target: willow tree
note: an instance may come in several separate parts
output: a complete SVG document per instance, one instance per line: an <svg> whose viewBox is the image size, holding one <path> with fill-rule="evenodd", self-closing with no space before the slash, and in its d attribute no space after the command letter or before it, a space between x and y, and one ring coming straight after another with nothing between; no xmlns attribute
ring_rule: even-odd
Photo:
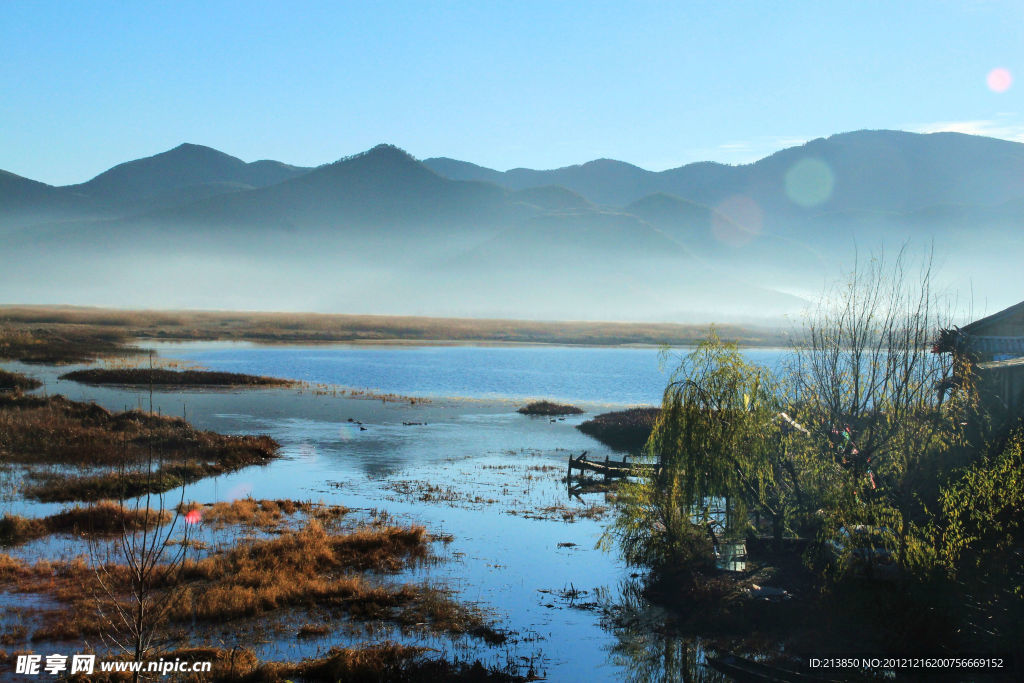
<svg viewBox="0 0 1024 683"><path fill-rule="evenodd" d="M661 411L645 450L658 461L659 469L644 480L624 487L616 519L606 538L616 538L628 563L653 567L689 568L709 562L709 534L714 509L724 507L731 531L744 530L751 510L766 513L773 521L777 537L781 537L792 496L797 491L795 471L788 459L786 430L791 425L780 417L781 390L774 376L765 368L747 362L734 344L725 344L714 333L681 361L664 392Z"/></svg>

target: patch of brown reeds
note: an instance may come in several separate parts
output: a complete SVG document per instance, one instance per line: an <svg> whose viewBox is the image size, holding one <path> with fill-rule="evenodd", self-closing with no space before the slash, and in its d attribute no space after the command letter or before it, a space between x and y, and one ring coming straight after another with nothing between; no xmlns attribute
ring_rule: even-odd
<svg viewBox="0 0 1024 683"><path fill-rule="evenodd" d="M350 509L340 505L330 505L308 501L297 501L286 499L260 499L244 498L228 502L220 502L202 505L194 502L180 506L180 512L200 511L203 524L218 528L234 525L244 525L259 528L267 531L278 529L286 522L288 517L301 513L310 519L315 519L324 524L334 523L346 515Z"/></svg>
<svg viewBox="0 0 1024 683"><path fill-rule="evenodd" d="M278 444L268 436L233 436L195 429L183 419L136 411L111 412L97 405L72 401L60 396L48 397L0 394L0 453L6 461L26 464L85 465L112 468L107 472L78 476L66 476L60 473L36 474L37 483L25 488L25 496L46 502L85 501L133 497L147 493L159 493L203 478L233 471L250 465L265 464L277 455ZM154 473L140 467L148 462L162 463Z"/></svg>
<svg viewBox="0 0 1024 683"><path fill-rule="evenodd" d="M660 408L652 407L635 407L629 409L601 414L578 425L577 429L595 438L614 449L637 452L644 447L660 414Z"/></svg>
<svg viewBox="0 0 1024 683"><path fill-rule="evenodd" d="M137 353L142 351L126 344L126 331L113 328L93 325L61 325L55 326L21 325L6 319L0 327L0 358L18 360L26 363L49 364L54 365L87 362L105 355L124 353Z"/></svg>
<svg viewBox="0 0 1024 683"><path fill-rule="evenodd" d="M234 548L226 552L186 563L182 571L182 579L193 589L189 598L182 601L179 608L180 616L212 620L253 615L286 606L317 603L381 613L416 597L402 587L396 591L371 584L353 570L387 572L396 571L428 556L429 538L422 526L365 528L342 534L329 534L314 520L301 530Z"/></svg>
<svg viewBox="0 0 1024 683"><path fill-rule="evenodd" d="M0 390L31 390L39 387L43 384L37 380L22 374L8 371L0 369Z"/></svg>
<svg viewBox="0 0 1024 683"><path fill-rule="evenodd" d="M239 618L249 618L284 608L328 610L364 621L390 621L405 627L427 627L436 631L472 635L493 643L503 642L505 636L491 627L480 610L454 601L445 590L427 585L388 585L369 579L366 572L394 572L428 557L430 537L421 525L366 527L343 533L328 533L315 519L302 528L271 539L257 540L184 563L181 570L155 589L178 591L169 619L190 625L198 621L222 623ZM69 639L100 632L105 625L96 612L95 595L128 594L130 571L126 565L106 564L102 577L111 591L99 591L97 571L82 557L68 562L39 561L32 565L0 553L0 590L50 595L67 606L48 614L45 625L33 634L34 639Z"/></svg>
<svg viewBox="0 0 1024 683"><path fill-rule="evenodd" d="M269 377L226 372L195 370L176 370L160 368L94 368L75 371L61 375L59 379L94 385L110 384L135 386L155 385L181 387L186 386L225 386L229 387L252 386L268 387L273 386L289 386L295 383L289 380Z"/></svg>
<svg viewBox="0 0 1024 683"><path fill-rule="evenodd" d="M561 404L545 400L529 403L525 406L519 408L516 412L527 415L556 416L575 414L583 414L583 410L575 406L567 404Z"/></svg>
<svg viewBox="0 0 1024 683"><path fill-rule="evenodd" d="M239 437L198 430L181 418L157 415L135 410L114 413L94 404L71 401L62 396L0 395L0 451L8 461L30 464L57 464L118 465L156 460L220 461L241 456L254 449L264 455L268 446L277 444L267 437Z"/></svg>
<svg viewBox="0 0 1024 683"><path fill-rule="evenodd" d="M43 518L26 518L21 516L5 514L0 520L0 545L17 544L56 533L66 533L86 535L107 535L140 530L148 526L153 527L168 523L172 518L171 512L125 507L113 501L101 501L89 506L76 506Z"/></svg>

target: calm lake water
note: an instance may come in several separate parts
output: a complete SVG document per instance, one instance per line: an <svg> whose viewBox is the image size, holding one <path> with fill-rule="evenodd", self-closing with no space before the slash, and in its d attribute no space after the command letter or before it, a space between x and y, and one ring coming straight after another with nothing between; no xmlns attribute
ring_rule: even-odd
<svg viewBox="0 0 1024 683"><path fill-rule="evenodd" d="M521 399L534 397L625 405L659 403L669 375L689 349L563 347L559 346L515 346L511 347L447 346L378 347L333 345L317 346L264 346L216 343L163 343L146 345L164 356L184 359L213 370L258 374L417 396ZM752 362L776 368L787 351L776 349L750 349L743 353Z"/></svg>
<svg viewBox="0 0 1024 683"><path fill-rule="evenodd" d="M681 677L720 681L718 674L705 666L700 640L675 638L663 615L632 592L633 572L613 553L595 548L610 518L611 503L602 492L571 497L563 480L568 455L587 450L596 458L615 454L574 427L612 405L658 403L668 374L659 367L659 350L644 348L608 349L555 347L263 347L246 344L187 344L153 344L160 356L212 368L432 398L426 403L384 402L300 389L153 391L153 408L165 414L184 414L198 427L228 433L267 433L282 444L282 458L270 464L200 481L186 488L185 499L207 502L245 497L309 499L341 504L368 515L375 508L455 539L434 549L445 561L409 572L402 580L426 580L450 587L459 599L482 605L511 636L508 644L494 648L470 639L425 638L386 627L372 636L341 630L319 639L296 640L291 618L281 616L277 636L266 636L266 621L230 635L268 658L301 659L332 647L384 639L421 643L456 656L493 662L535 663L550 681L676 680ZM74 367L53 368L7 363L3 366L40 378L46 391L117 410L149 404L148 389L96 387L56 379ZM522 416L514 410L528 396L576 401L587 413L560 420ZM27 544L15 550L26 558L83 553L87 550L78 539L68 537ZM44 516L62 508L7 497L2 511ZM783 356L780 350L749 351L752 360L773 365ZM565 518L564 511L573 514L596 506L608 508L603 516ZM626 627L612 625L611 614L625 615ZM427 486L440 488L440 495L424 495ZM25 643L36 651L45 644Z"/></svg>

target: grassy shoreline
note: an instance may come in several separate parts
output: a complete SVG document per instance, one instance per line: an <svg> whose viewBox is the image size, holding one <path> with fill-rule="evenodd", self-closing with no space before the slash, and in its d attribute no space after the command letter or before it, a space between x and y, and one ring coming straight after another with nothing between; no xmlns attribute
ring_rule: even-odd
<svg viewBox="0 0 1024 683"><path fill-rule="evenodd" d="M278 387L293 386L296 381L277 378L236 373L190 370L171 370L160 368L118 368L112 369L94 368L62 374L58 379L75 381L83 384L98 385L138 386L153 385L164 387Z"/></svg>
<svg viewBox="0 0 1024 683"><path fill-rule="evenodd" d="M431 343L563 344L594 346L649 345L694 345L706 336L708 324L647 323L442 318L409 316L261 312L127 310L54 306L0 305L0 332L8 333L29 331L90 333L105 341L113 338L170 341L252 341L262 343L343 343L376 344ZM769 347L785 345L785 331L762 326L725 324L716 326L720 337L750 346ZM0 343L0 355L4 355L4 346Z"/></svg>

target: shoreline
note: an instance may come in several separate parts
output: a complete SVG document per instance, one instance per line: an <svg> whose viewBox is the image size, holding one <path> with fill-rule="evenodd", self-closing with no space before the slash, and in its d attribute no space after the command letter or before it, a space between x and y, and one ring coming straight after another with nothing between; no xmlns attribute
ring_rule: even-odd
<svg viewBox="0 0 1024 683"><path fill-rule="evenodd" d="M406 345L410 343L436 345L467 344L531 345L535 344L607 347L639 345L644 347L683 346L699 343L713 326L721 338L747 346L761 348L787 345L789 330L783 321L677 323L673 322L567 321L544 321L491 318L461 318L425 316L263 312L130 310L49 305L28 305L0 304L0 329L15 331L61 329L159 341L247 341L271 344L286 343L318 344L323 343Z"/></svg>

